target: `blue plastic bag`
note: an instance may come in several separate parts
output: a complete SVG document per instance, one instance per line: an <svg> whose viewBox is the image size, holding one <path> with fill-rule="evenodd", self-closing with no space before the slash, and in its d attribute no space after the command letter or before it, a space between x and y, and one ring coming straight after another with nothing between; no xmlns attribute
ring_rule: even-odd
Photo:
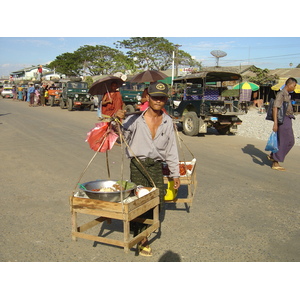
<svg viewBox="0 0 300 300"><path fill-rule="evenodd" d="M273 131L270 136L268 140L267 144L265 148L266 151L272 151L270 152L274 153L278 152L279 148L278 150L278 143L277 132L275 132Z"/></svg>

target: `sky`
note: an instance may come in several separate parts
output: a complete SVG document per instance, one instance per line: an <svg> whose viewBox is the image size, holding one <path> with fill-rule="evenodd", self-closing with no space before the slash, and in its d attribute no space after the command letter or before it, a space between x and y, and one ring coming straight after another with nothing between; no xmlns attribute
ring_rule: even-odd
<svg viewBox="0 0 300 300"><path fill-rule="evenodd" d="M277 68L290 68L290 62L294 68L300 63L300 37L164 37L170 42L181 45L180 49L188 53L198 61L201 61L203 66L216 66L216 59L210 53L214 50L222 50L228 54L219 60L219 66L225 66L254 65L260 68L276 69ZM129 39L131 37L0 37L0 76L7 75L11 72L20 70L33 65L44 65L49 63L59 55L66 52L73 52L83 45L101 45L116 48L114 44L118 41Z"/></svg>
<svg viewBox="0 0 300 300"><path fill-rule="evenodd" d="M44 65L49 63L64 52L73 52L83 45L102 45L115 48L114 43L132 37L151 36L164 37L172 43L181 45L180 49L188 53L205 66L216 66L216 59L209 53L214 50L222 50L228 54L219 61L219 66L235 66L252 64L260 68L272 69L296 67L300 62L300 41L298 18L292 13L300 7L300 1L290 0L287 7L282 6L280 12L276 5L269 6L269 1L252 0L250 5L241 6L240 0L217 1L214 6L209 2L187 0L179 5L170 5L170 1L152 0L151 5L135 0L119 1L113 5L109 2L102 2L91 0L86 4L81 2L74 5L56 0L51 0L51 7L55 9L54 19L47 14L40 14L43 9L41 2L36 0L31 0L30 6L25 2L18 3L18 10L14 10L14 19L19 21L11 22L11 14L3 14L1 21L2 26L0 36L0 77L33 65ZM33 18L23 18L27 11ZM5 1L2 6L8 5L7 9L12 9ZM284 17L284 21L276 21ZM37 14L42 17L36 19ZM282 15L281 11L288 12ZM45 7L46 13L49 8Z"/></svg>

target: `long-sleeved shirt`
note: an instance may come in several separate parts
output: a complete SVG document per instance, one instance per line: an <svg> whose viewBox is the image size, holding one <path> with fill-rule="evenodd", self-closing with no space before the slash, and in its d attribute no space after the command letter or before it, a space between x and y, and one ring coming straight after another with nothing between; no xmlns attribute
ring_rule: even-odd
<svg viewBox="0 0 300 300"><path fill-rule="evenodd" d="M170 177L180 177L179 170L179 160L176 139L173 122L171 118L167 114L163 113L163 117L162 122L158 128L153 140L148 126L145 121L144 117L145 111L140 115L132 115L126 118L123 124L124 134L126 140L130 148L126 150L129 158L136 156L140 159L151 158L156 161L163 161L167 163L170 171Z"/></svg>

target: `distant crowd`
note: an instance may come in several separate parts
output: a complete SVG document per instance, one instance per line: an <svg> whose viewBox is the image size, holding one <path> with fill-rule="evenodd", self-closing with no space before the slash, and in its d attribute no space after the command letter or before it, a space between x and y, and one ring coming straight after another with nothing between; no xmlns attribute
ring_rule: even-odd
<svg viewBox="0 0 300 300"><path fill-rule="evenodd" d="M34 106L44 106L47 104L49 97L49 93L48 91L50 87L47 85L41 84L35 84L31 83L27 85L16 86L18 85L13 85L12 88L13 99L22 101L29 102L29 106L33 107Z"/></svg>

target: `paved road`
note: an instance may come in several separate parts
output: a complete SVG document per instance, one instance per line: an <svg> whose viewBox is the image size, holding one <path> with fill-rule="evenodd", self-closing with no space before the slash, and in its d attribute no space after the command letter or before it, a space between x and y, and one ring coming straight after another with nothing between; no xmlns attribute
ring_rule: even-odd
<svg viewBox="0 0 300 300"><path fill-rule="evenodd" d="M151 237L154 254L152 258L137 256L134 249L127 254L120 248L81 239L76 242L71 240L71 220L68 200L80 175L94 154L85 141L86 133L97 123L96 112L82 111L69 112L58 107L30 107L24 102L0 99L0 113L1 197L0 206L1 246L0 261L72 261L76 262L133 261L231 262L268 261L300 261L300 204L298 188L300 169L300 146L294 147L284 163L288 172L279 172L271 169L264 150L265 142L236 136L220 136L212 132L204 136L190 137L180 134L197 159L197 172L198 186L193 205L189 212L183 204L168 204L160 239L154 233ZM99 154L85 173L82 182L107 177L104 154ZM119 147L114 147L109 154L111 173L118 177L120 173L121 153ZM104 225L96 229L98 234L101 230L105 233L120 234L121 223L115 221L110 225ZM128 161L126 160L124 177L128 176ZM185 157L190 158L188 154L185 150Z"/></svg>

